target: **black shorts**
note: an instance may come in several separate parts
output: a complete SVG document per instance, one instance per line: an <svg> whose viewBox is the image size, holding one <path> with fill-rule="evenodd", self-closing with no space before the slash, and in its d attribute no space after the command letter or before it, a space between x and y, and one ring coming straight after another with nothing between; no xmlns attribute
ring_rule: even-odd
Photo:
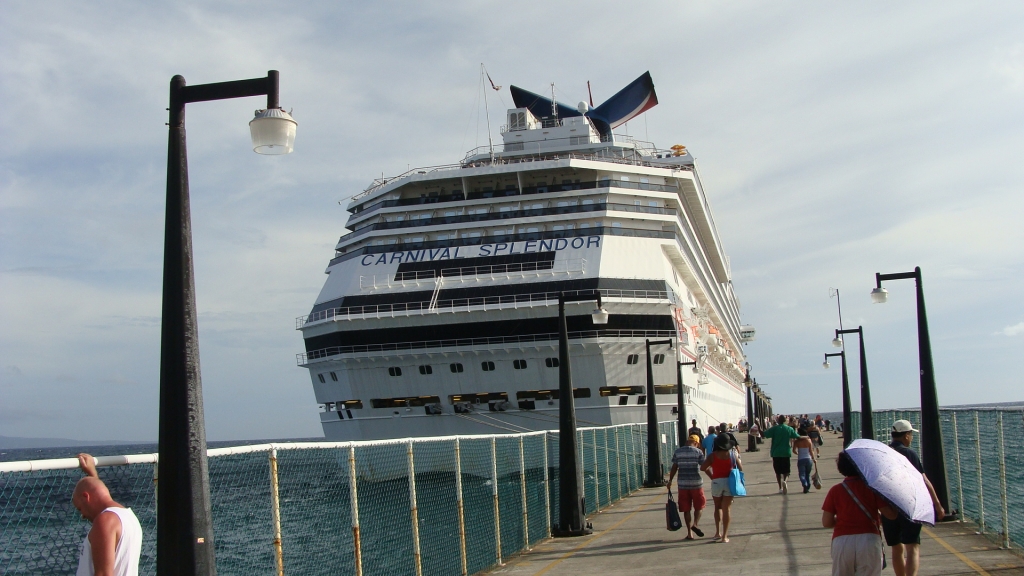
<svg viewBox="0 0 1024 576"><path fill-rule="evenodd" d="M773 457L773 467L776 474L781 475L791 475L791 457Z"/></svg>
<svg viewBox="0 0 1024 576"><path fill-rule="evenodd" d="M920 536L921 534L922 525L911 521L901 515L895 520L889 520L883 517L882 520L882 527L885 541L888 546L893 546L901 544L920 544L921 540Z"/></svg>

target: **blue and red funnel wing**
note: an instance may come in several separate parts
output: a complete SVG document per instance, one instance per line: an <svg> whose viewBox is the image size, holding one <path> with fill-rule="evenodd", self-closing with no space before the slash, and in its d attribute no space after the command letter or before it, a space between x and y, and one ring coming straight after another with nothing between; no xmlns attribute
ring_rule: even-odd
<svg viewBox="0 0 1024 576"><path fill-rule="evenodd" d="M527 108L536 118L543 118L551 116L552 108L552 101L548 98L512 85L510 91L514 102L517 108ZM582 115L577 109L558 103L558 117L573 117Z"/></svg>
<svg viewBox="0 0 1024 576"><path fill-rule="evenodd" d="M645 73L586 115L592 119L604 121L611 128L615 128L658 104L658 100L650 73Z"/></svg>

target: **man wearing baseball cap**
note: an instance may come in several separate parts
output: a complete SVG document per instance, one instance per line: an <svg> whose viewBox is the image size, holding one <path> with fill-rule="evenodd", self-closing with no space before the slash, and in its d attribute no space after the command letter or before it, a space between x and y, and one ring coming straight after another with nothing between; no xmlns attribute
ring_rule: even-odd
<svg viewBox="0 0 1024 576"><path fill-rule="evenodd" d="M697 435L690 435L687 440L687 444L677 449L674 453L672 459L672 465L667 483L670 487L672 480L678 470L678 508L683 514L687 531L686 540L693 540L693 534L703 538L703 531L696 526L706 505L706 499L703 489L703 482L699 468L704 460L704 452L698 447L701 442ZM693 512L693 519L691 525L691 508Z"/></svg>
<svg viewBox="0 0 1024 576"><path fill-rule="evenodd" d="M917 576L920 558L920 541L921 525L910 520L900 512L898 519L892 520L882 517L882 526L886 544L892 547L893 568L897 576ZM914 433L918 432L908 420L898 420L893 424L891 434L893 440L889 446L904 456L921 473L932 499L935 512L936 522L946 516L935 490L925 474L918 454L909 447L912 442Z"/></svg>

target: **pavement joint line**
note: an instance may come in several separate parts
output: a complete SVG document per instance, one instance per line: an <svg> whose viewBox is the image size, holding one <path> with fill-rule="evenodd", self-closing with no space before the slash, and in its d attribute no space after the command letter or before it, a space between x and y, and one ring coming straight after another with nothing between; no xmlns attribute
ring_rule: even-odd
<svg viewBox="0 0 1024 576"><path fill-rule="evenodd" d="M533 576L540 576L550 570L582 549L588 546L602 536L609 533L628 520L640 512L644 510L658 499L660 501L661 495L659 494L654 496L646 502L642 504L634 511L624 518L620 520L607 529L597 534L593 537L577 546L556 560L552 562L539 571Z"/></svg>
<svg viewBox="0 0 1024 576"><path fill-rule="evenodd" d="M991 576L991 574L957 550L954 547L938 536L926 526L922 526L922 529L925 534L936 541L948 551L953 554L970 568L976 571L979 575L986 576Z"/></svg>

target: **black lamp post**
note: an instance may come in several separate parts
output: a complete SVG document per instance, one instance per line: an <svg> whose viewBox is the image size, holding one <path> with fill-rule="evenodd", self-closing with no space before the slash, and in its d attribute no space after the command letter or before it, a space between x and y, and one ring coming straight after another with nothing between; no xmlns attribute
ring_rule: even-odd
<svg viewBox="0 0 1024 576"><path fill-rule="evenodd" d="M653 379L652 360L650 350L651 345L661 345L666 344L672 347L672 339L656 340L658 341L645 340L646 358L646 373L647 435L648 439L647 443L648 455L647 478L644 484L645 487L659 487L665 485L664 474L661 463L660 452L660 436L658 426L656 397Z"/></svg>
<svg viewBox="0 0 1024 576"><path fill-rule="evenodd" d="M684 446L686 443L688 428L687 415L685 406L684 385L682 374L682 366L693 366L696 373L698 360L685 362L683 361L677 361L677 410L678 414L677 431L677 439L679 446Z"/></svg>
<svg viewBox="0 0 1024 576"><path fill-rule="evenodd" d="M170 83L169 127L161 340L159 430L160 483L157 500L157 573L165 575L216 574L199 357L184 117L186 103L267 95L267 109L258 111L250 126L255 151L262 153L287 153L291 151L296 122L279 108L278 71L269 71L268 77L221 83L187 86L182 76L174 76Z"/></svg>
<svg viewBox="0 0 1024 576"><path fill-rule="evenodd" d="M565 311L565 302L592 301L596 300L597 308L591 315L594 324L607 324L609 315L601 306L601 296L599 290L588 293L576 293L567 298L565 292L560 292L558 300L559 316L559 513L559 522L552 530L552 534L557 537L580 536L593 533L585 519L585 492L583 483L582 466L577 444L577 436L573 389L571 377L569 347Z"/></svg>
<svg viewBox="0 0 1024 576"><path fill-rule="evenodd" d="M746 374L744 382L746 389L747 413L747 427L748 445L747 452L753 452L758 451L756 444L756 438L750 433L750 429L755 417L753 381L750 376L750 365L746 364Z"/></svg>
<svg viewBox="0 0 1024 576"><path fill-rule="evenodd" d="M918 327L921 408L921 440L922 464L943 508L949 511L949 493L943 449L941 425L928 327L923 292L921 267L915 267L913 272L886 274L876 273L876 288L871 291L872 300L876 303L885 303L887 299L887 292L882 286L883 281L903 279L914 279L916 283L916 292Z"/></svg>
<svg viewBox="0 0 1024 576"><path fill-rule="evenodd" d="M871 399L869 387L866 357L862 325L855 329L836 329L836 336L832 343L836 347L844 347L844 343L840 336L846 334L856 333L859 337L859 350L860 370L861 434L862 438L874 439L873 417Z"/></svg>
<svg viewBox="0 0 1024 576"><path fill-rule="evenodd" d="M850 429L851 418L850 403L850 396L845 351L835 353L826 353L823 367L827 370L830 366L828 359L830 357L834 357L838 356L841 358L843 397L843 442L844 448L848 446L852 440L852 432Z"/></svg>

